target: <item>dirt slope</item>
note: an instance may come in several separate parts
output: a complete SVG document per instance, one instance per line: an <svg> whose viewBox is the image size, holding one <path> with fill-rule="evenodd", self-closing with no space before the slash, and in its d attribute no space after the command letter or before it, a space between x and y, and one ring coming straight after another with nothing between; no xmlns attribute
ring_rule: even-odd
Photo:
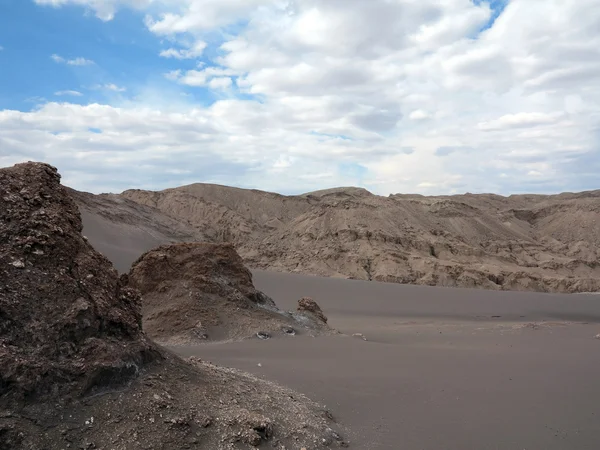
<svg viewBox="0 0 600 450"><path fill-rule="evenodd" d="M111 258L114 265L121 272L128 272L132 263L144 252L163 244L185 241L202 241L208 238L192 226L175 219L154 208L140 204L118 195L110 194L95 195L68 189L69 193L77 202L85 227L85 234L90 235L97 250L106 255L118 253L120 257L116 259Z"/></svg>
<svg viewBox="0 0 600 450"><path fill-rule="evenodd" d="M155 340L169 345L196 343L203 341L237 340L259 335L264 338L308 333L312 335L331 332L325 320L314 319L302 313L286 313L278 309L272 299L256 289L252 282L252 275L232 246L227 244L186 243L165 245L144 254L135 262L128 276L129 285L142 293L144 330Z"/></svg>
<svg viewBox="0 0 600 450"><path fill-rule="evenodd" d="M196 184L160 192L126 191L121 196L154 208L201 231L211 240L232 242L246 263L254 268L328 276L431 285L473 287L492 289L558 292L584 292L600 290L600 191L553 195L518 195L507 197L490 194L428 197L417 195L376 196L360 188L341 188L318 191L295 197L210 185Z"/></svg>
<svg viewBox="0 0 600 450"><path fill-rule="evenodd" d="M216 449L293 448L304 447L313 449L344 446L342 439L332 428L332 417L320 406L300 395L249 375L196 360L187 363L158 347L143 334L139 292L126 286L108 260L93 249L81 234L82 222L75 203L59 183L60 177L55 168L44 164L26 163L0 171L0 449L108 449L123 450L135 448L172 449Z"/></svg>

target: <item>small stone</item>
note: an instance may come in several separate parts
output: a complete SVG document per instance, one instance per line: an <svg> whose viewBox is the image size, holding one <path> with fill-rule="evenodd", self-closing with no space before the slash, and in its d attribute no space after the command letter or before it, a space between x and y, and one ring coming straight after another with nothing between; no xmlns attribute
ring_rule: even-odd
<svg viewBox="0 0 600 450"><path fill-rule="evenodd" d="M256 334L257 337L262 340L267 340L271 338L270 334L266 332L262 332L262 331Z"/></svg>
<svg viewBox="0 0 600 450"><path fill-rule="evenodd" d="M21 260L16 260L12 262L11 265L17 268L23 268L25 267L25 263Z"/></svg>
<svg viewBox="0 0 600 450"><path fill-rule="evenodd" d="M286 326L283 326L282 329L283 332L287 335L293 336L296 335L296 332L294 328Z"/></svg>
<svg viewBox="0 0 600 450"><path fill-rule="evenodd" d="M595 339L599 339L600 341L600 334L596 334L598 335L595 335Z"/></svg>
<svg viewBox="0 0 600 450"><path fill-rule="evenodd" d="M351 336L358 338L359 338L365 341L367 341L366 335L365 337L362 333L356 333Z"/></svg>
<svg viewBox="0 0 600 450"><path fill-rule="evenodd" d="M297 311L302 313L305 312L311 313L324 323L327 323L328 320L317 303L313 299L309 297L303 297L302 299L298 300L298 304Z"/></svg>

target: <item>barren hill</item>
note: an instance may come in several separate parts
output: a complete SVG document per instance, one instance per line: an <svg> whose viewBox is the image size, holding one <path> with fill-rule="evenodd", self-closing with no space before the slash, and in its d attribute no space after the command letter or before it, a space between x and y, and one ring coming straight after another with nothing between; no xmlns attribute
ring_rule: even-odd
<svg viewBox="0 0 600 450"><path fill-rule="evenodd" d="M162 241L206 240L212 242L231 242L247 264L253 268L339 277L416 284L550 292L587 292L600 290L600 191L551 195L515 195L506 197L492 194L471 194L432 197L398 194L387 197L378 196L360 188L335 188L294 196L204 184L195 184L158 192L131 190L110 198L124 198L148 209L143 212L160 221L175 219L188 236L170 236ZM107 239L87 230L95 226L95 220L88 220L85 231L95 245L100 245ZM118 259L122 253L115 251L105 253L112 259ZM109 220L117 229L121 226L118 217ZM89 202L83 207L94 211Z"/></svg>

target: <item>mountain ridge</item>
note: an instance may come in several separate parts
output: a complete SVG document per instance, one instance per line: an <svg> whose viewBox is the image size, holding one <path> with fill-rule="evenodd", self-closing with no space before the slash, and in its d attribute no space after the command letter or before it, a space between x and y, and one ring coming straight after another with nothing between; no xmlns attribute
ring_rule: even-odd
<svg viewBox="0 0 600 450"><path fill-rule="evenodd" d="M384 197L357 187L339 187L292 195L209 184L196 183L160 191L128 190L104 199L123 199L143 209L147 222L155 215L159 224L173 219L184 232L181 236L162 235L163 243L196 240L233 243L247 265L252 268L358 279L417 284L509 290L528 290L548 292L583 292L600 291L600 190L543 195L539 194L514 194L509 196L467 193L458 195L426 196L418 194L394 194Z"/></svg>

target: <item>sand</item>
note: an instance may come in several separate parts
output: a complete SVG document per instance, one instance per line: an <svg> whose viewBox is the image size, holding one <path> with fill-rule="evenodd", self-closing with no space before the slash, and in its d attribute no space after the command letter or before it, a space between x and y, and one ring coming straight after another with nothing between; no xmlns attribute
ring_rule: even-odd
<svg viewBox="0 0 600 450"><path fill-rule="evenodd" d="M329 318L329 324L348 335L361 332L368 340L345 336L247 341L224 345L177 348L178 352L244 370L291 387L328 406L342 423L349 428L353 449L441 450L597 449L600 441L600 341L593 337L600 332L600 297L591 295L577 296L435 288L332 279L255 271L256 287L271 296L283 308L291 308L299 297L307 295L318 301Z"/></svg>
<svg viewBox="0 0 600 450"><path fill-rule="evenodd" d="M378 449L403 450L597 450L600 439L600 340L594 338L600 331L600 296L526 293L401 285L254 271L254 286L274 299L281 309L295 309L297 300L305 296L313 297L321 306L331 326L348 335L363 333L368 341L347 336L307 338L300 337L208 345L175 349L185 356L195 355L218 364L243 370L290 387L329 407L340 422L348 429L353 448L364 450ZM134 253L142 254L148 241L121 246L107 246L102 249L117 267L126 268ZM107 231L105 236L94 232L94 217L84 215L85 233L97 249L113 235L117 239L119 227Z"/></svg>

